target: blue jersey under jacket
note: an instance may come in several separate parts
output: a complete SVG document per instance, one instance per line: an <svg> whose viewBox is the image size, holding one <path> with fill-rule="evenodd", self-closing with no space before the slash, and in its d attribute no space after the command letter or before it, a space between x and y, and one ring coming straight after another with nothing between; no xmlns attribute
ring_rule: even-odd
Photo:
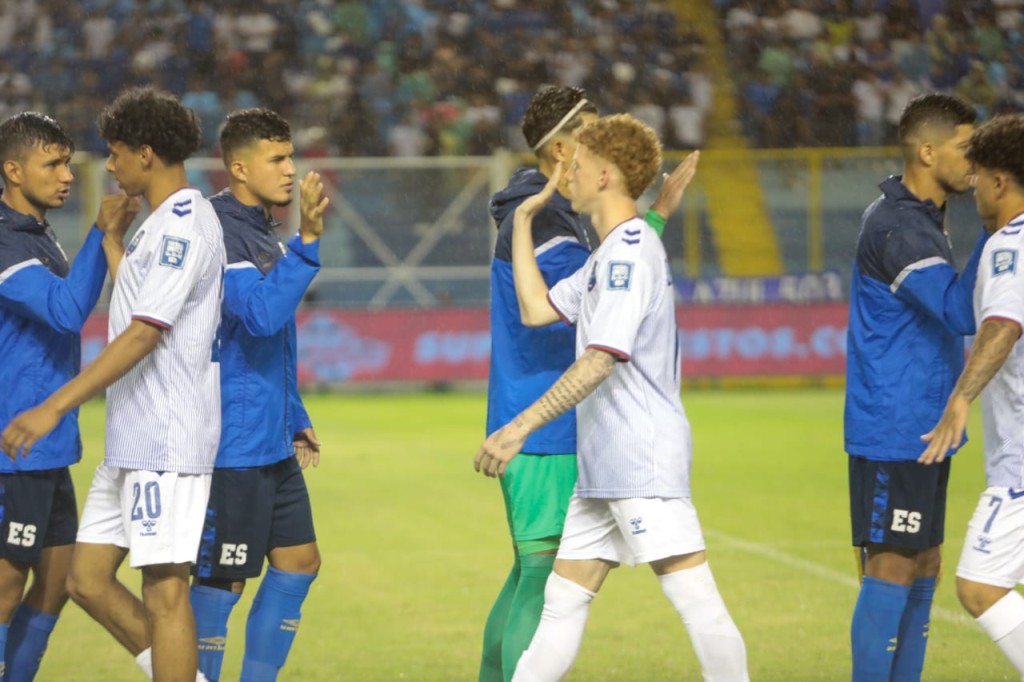
<svg viewBox="0 0 1024 682"><path fill-rule="evenodd" d="M954 268L951 245L943 227L944 211L929 200L922 202L907 189L898 175L881 182L882 195L863 214L852 278L847 343L847 371L845 417L845 449L848 454L876 460L916 460L926 447L920 438L938 423L948 398L964 366L964 336L975 332L972 298L978 264L987 235L983 230L961 275Z"/></svg>
<svg viewBox="0 0 1024 682"><path fill-rule="evenodd" d="M296 310L319 267L319 240L304 245L297 233L284 246L274 231L275 225L261 206L246 206L226 190L210 199L223 227L227 259L220 336L222 433L215 468L243 468L268 465L294 455L293 437L311 424L298 392L297 373Z"/></svg>
<svg viewBox="0 0 1024 682"><path fill-rule="evenodd" d="M575 328L562 324L533 328L522 325L514 284L511 256L511 245L514 211L527 197L540 193L548 179L537 170L523 168L514 174L507 187L492 197L490 209L498 229L498 236L491 268L491 348L488 398L487 435L502 427L546 392L575 360ZM538 265L548 288L581 268L591 253L585 227L566 198L556 193L550 202L534 217L532 230ZM571 410L530 435L522 448L523 452L537 454L567 454L576 452L576 434L575 411Z"/></svg>
<svg viewBox="0 0 1024 682"><path fill-rule="evenodd" d="M18 414L39 404L79 373L81 353L80 330L101 294L107 268L102 246L103 233L95 228L91 229L74 263L70 266L50 227L0 201L0 359L0 430ZM42 438L31 448L29 456L12 462L8 457L0 457L0 473L61 468L79 461L82 448L78 425L78 412L77 408L63 417L54 430Z"/></svg>

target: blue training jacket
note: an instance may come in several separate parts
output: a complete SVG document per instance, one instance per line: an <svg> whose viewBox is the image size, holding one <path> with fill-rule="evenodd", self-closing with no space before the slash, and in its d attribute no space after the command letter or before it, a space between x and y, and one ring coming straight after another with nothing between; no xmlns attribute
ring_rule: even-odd
<svg viewBox="0 0 1024 682"><path fill-rule="evenodd" d="M210 199L223 227L227 262L225 274L220 339L222 432L215 468L244 468L268 465L294 455L293 437L311 424L298 392L297 373L296 310L319 267L319 240L304 245L297 233L284 246L274 231L275 225L261 206L247 206L238 201L227 189Z"/></svg>
<svg viewBox="0 0 1024 682"><path fill-rule="evenodd" d="M491 198L490 210L499 231L491 268L491 348L488 398L487 435L502 427L547 391L575 360L575 328L560 323L532 329L522 324L514 284L511 256L511 245L514 210L528 197L540 193L548 179L537 170L524 168L516 171L507 187ZM584 226L566 198L556 193L550 202L534 217L532 229L538 264L548 288L581 268L590 254L588 237ZM575 411L571 410L530 435L522 448L523 452L537 454L567 454L576 452L576 432Z"/></svg>
<svg viewBox="0 0 1024 682"><path fill-rule="evenodd" d="M17 211L0 200L0 359L0 393L0 430L18 414L39 404L79 373L81 356L81 328L100 296L106 275L107 263L102 247L103 232L93 227L71 267L49 225ZM78 425L78 412L76 408L62 418L55 429L36 443L27 458L18 457L16 461L0 455L0 473L61 468L80 461L82 447Z"/></svg>
<svg viewBox="0 0 1024 682"><path fill-rule="evenodd" d="M922 202L907 189L899 176L892 176L880 184L883 194L864 212L853 270L847 342L847 373L845 413L845 449L848 454L876 460L916 460L926 447L919 437L931 430L940 419L947 400L965 364L964 336L974 334L973 292L979 260L988 235L983 230L961 275L955 270L950 242L943 228L944 211L929 200Z"/></svg>

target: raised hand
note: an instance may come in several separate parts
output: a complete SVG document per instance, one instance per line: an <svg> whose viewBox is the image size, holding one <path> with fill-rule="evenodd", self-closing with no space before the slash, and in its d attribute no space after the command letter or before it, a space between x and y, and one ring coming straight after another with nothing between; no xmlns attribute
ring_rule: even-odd
<svg viewBox="0 0 1024 682"><path fill-rule="evenodd" d="M559 161L556 164L552 175L543 189L537 194L527 198L516 209L515 216L519 218L531 218L545 206L550 200L557 189L562 176L563 168L563 162Z"/></svg>
<svg viewBox="0 0 1024 682"><path fill-rule="evenodd" d="M114 195L107 195L102 198L100 208L95 225L108 237L119 243L123 243L124 237L129 227L142 208L142 201L140 197L128 197L125 193Z"/></svg>
<svg viewBox="0 0 1024 682"><path fill-rule="evenodd" d="M678 208L687 187L695 175L701 151L697 150L689 154L676 168L672 173L663 175L663 183L657 197L650 208L666 219Z"/></svg>
<svg viewBox="0 0 1024 682"><path fill-rule="evenodd" d="M323 216L329 203L329 199L322 196L324 186L319 173L311 171L302 179L300 186L300 225L299 230L304 242L310 242L320 238L324 228Z"/></svg>

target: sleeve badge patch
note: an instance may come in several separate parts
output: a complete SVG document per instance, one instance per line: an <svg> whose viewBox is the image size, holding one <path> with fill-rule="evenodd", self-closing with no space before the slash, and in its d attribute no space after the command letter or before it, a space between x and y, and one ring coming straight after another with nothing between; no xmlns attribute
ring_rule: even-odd
<svg viewBox="0 0 1024 682"><path fill-rule="evenodd" d="M169 236L165 236L162 243L159 264L162 266L167 266L179 269L183 266L189 246L189 241L185 239Z"/></svg>
<svg viewBox="0 0 1024 682"><path fill-rule="evenodd" d="M609 274L607 288L609 290L629 290L630 286L633 263L612 261L609 265Z"/></svg>
<svg viewBox="0 0 1024 682"><path fill-rule="evenodd" d="M993 276L1016 273L1016 262L1018 253L1016 249L999 249L992 252L992 268Z"/></svg>

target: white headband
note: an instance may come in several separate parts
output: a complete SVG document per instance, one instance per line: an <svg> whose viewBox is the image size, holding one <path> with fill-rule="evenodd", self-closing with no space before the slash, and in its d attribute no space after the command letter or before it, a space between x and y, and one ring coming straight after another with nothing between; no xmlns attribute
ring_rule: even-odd
<svg viewBox="0 0 1024 682"><path fill-rule="evenodd" d="M587 98L583 98L546 134L540 140L537 144L532 147L532 151L536 152L564 127L588 102Z"/></svg>

